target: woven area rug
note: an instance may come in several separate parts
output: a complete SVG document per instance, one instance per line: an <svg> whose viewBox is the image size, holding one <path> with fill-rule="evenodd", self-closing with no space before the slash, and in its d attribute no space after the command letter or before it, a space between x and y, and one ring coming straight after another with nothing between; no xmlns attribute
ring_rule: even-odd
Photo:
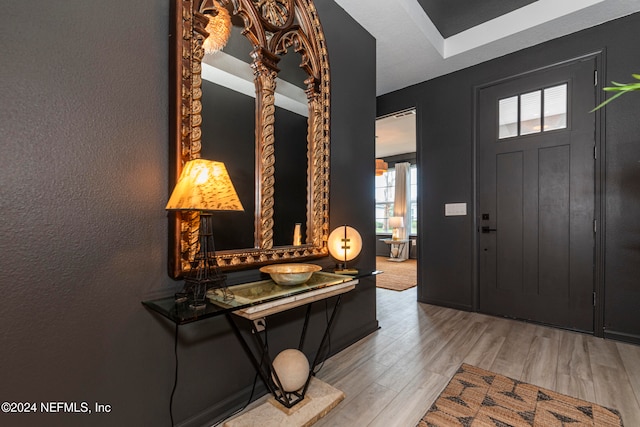
<svg viewBox="0 0 640 427"><path fill-rule="evenodd" d="M376 269L384 272L376 276L376 286L382 288L398 291L402 291L416 286L417 282L417 262L414 258L401 262L388 261L386 257L376 257Z"/></svg>
<svg viewBox="0 0 640 427"><path fill-rule="evenodd" d="M618 411L519 381L472 366L463 364L433 405L416 427L446 427L453 426L474 427L478 426L505 427L517 427L592 426L597 427L622 426L622 420Z"/></svg>

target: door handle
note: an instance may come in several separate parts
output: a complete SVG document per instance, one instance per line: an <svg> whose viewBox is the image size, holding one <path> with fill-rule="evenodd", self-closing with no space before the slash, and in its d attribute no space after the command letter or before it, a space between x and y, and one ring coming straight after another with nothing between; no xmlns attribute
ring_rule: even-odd
<svg viewBox="0 0 640 427"><path fill-rule="evenodd" d="M481 228L481 232L484 233L488 233L497 231L497 229L495 228L491 228L488 226L482 226Z"/></svg>

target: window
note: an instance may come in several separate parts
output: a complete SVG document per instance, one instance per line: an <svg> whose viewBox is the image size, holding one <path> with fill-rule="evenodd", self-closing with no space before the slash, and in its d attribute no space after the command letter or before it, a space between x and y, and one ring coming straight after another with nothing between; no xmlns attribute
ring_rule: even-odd
<svg viewBox="0 0 640 427"><path fill-rule="evenodd" d="M560 85L546 88L498 100L498 138L502 139L567 128L567 83Z"/></svg>
<svg viewBox="0 0 640 427"><path fill-rule="evenodd" d="M389 169L387 172L380 176L375 176L375 183L376 211L375 215L376 225L376 233L384 233L391 232L388 226L388 218L393 217L393 209L395 193L395 169Z"/></svg>
<svg viewBox="0 0 640 427"><path fill-rule="evenodd" d="M376 234L392 233L392 230L388 226L388 219L393 216L395 192L395 169L391 168L381 176L376 176L375 179L376 214L375 212L376 230ZM409 234L417 234L417 169L416 165L411 165L410 170L410 203L411 221Z"/></svg>

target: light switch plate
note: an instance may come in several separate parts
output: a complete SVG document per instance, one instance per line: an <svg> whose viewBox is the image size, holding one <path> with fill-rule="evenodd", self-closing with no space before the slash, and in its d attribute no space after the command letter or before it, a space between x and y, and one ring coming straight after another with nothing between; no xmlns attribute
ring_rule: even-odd
<svg viewBox="0 0 640 427"><path fill-rule="evenodd" d="M467 214L467 203L449 203L445 204L445 216L466 216Z"/></svg>

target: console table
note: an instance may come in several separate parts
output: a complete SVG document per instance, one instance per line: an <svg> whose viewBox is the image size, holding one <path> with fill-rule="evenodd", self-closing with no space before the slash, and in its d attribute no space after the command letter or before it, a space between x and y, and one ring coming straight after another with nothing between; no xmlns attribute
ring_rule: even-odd
<svg viewBox="0 0 640 427"><path fill-rule="evenodd" d="M217 316L233 313L239 315L244 312L257 312L267 309L264 307L280 307L271 313L272 314L312 302L308 299L316 300L330 297L327 293L337 290L334 286L350 282L355 286L362 275L352 276L340 275L321 271L314 273L309 281L305 284L293 286L278 286L271 279L229 286L228 289L233 292L235 298L228 301L209 293L205 308L196 310L189 307L188 303L176 303L175 297L168 297L145 301L141 301L143 305L167 318L178 325L186 324ZM287 305L296 302L300 302L295 305ZM346 289L343 293L351 289Z"/></svg>
<svg viewBox="0 0 640 427"><path fill-rule="evenodd" d="M279 286L269 279L227 287L235 296L229 300L225 300L221 292L208 291L206 307L197 310L189 307L188 302L177 303L175 297L169 297L142 302L142 304L172 321L178 326L217 316L224 315L256 371L276 401L287 408L291 408L303 400L325 344L343 294L355 288L359 277L377 274L377 271L364 273L357 276L348 276L321 271L313 273L309 281L301 285L289 286ZM261 333L266 331L266 317L278 313L303 305L307 306L304 324L297 349L302 351L313 302L324 300L333 296L337 296L314 360L310 367L310 371L303 389L293 392L281 392L280 381L274 371L271 358L268 353L266 343L261 337ZM237 320L247 319L257 346L257 354L250 346L241 333Z"/></svg>
<svg viewBox="0 0 640 427"><path fill-rule="evenodd" d="M403 256L403 252L406 246L406 245L410 243L410 239L379 239L390 246L390 256L389 261L401 262L407 260L407 258Z"/></svg>

